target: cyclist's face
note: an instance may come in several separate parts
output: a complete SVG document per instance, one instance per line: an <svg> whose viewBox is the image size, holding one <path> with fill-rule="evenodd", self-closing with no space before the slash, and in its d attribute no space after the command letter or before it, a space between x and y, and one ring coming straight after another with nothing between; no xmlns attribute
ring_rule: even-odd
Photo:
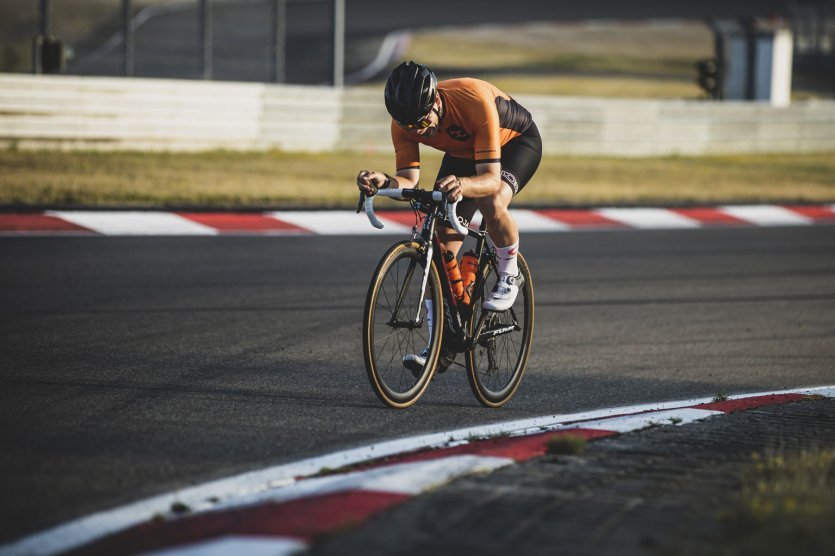
<svg viewBox="0 0 835 556"><path fill-rule="evenodd" d="M439 116L439 104L438 97L436 97L436 101L428 115L420 120L416 126L405 126L397 123L403 128L409 131L425 137L432 137L438 132Z"/></svg>
<svg viewBox="0 0 835 556"><path fill-rule="evenodd" d="M419 135L426 137L432 137L438 132L439 116L435 106L432 110L428 116L429 124L426 128L418 128L413 131Z"/></svg>

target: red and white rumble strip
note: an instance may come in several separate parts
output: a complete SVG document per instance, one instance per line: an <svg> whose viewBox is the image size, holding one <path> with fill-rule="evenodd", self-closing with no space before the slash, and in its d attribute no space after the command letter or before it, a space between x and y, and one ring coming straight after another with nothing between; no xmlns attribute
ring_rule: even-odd
<svg viewBox="0 0 835 556"><path fill-rule="evenodd" d="M383 230L377 230L369 224L364 214L355 214L351 211L280 211L253 213L211 213L144 211L49 211L38 213L0 213L0 235L68 235L149 236L278 235L353 235L387 233L408 234L415 222L412 211L379 211L378 215L385 225ZM522 232L556 232L624 229L689 229L713 227L756 226L800 226L835 223L835 205L743 205L695 208L624 208L511 210Z"/></svg>
<svg viewBox="0 0 835 556"><path fill-rule="evenodd" d="M23 554L51 554L68 551L78 554L148 553L157 555L226 554L294 554L305 550L314 537L353 525L418 495L467 475L485 473L545 454L546 440L565 434L594 439L651 427L687 424L716 415L802 400L814 396L835 397L835 385L812 388L732 396L724 401L714 401L708 398L613 408L566 415L546 416L394 440L312 458L207 483L82 518L0 547L0 556ZM175 508L189 508L177 515Z"/></svg>

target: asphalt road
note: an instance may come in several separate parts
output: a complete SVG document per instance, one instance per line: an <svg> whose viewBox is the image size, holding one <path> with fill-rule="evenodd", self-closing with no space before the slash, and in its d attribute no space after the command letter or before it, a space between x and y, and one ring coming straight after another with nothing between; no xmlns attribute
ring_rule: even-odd
<svg viewBox="0 0 835 556"><path fill-rule="evenodd" d="M534 351L521 390L504 410L481 409L470 392L463 371L440 375L417 405L401 412L384 408L374 397L365 377L360 348L362 303L373 266L393 237L61 238L0 238L0 473L0 542L97 510L234 473L389 438L473 424L627 404L834 383L835 372L835 227L526 234L521 245L534 271L537 311Z"/></svg>
<svg viewBox="0 0 835 556"><path fill-rule="evenodd" d="M504 0L421 0L346 0L345 21L346 43L346 74L351 75L369 66L378 54L383 38L394 31L482 24L601 19L634 20L656 18L703 19L710 16L731 19L745 15L772 16L776 14L790 15L798 6L789 0L702 0L698 2L666 2L659 0L638 0L626 3L619 0L592 0L580 3L515 0L511 6ZM225 80L266 81L271 80L270 65L272 16L270 0L213 0L213 78ZM142 77L199 78L203 75L198 12L196 2L170 2L137 28L135 36L135 75ZM332 0L288 0L286 6L286 78L288 83L323 84L332 82ZM68 72L74 74L123 75L121 40L113 41L109 48L101 49L106 40L122 29L115 14L102 24L95 36L85 43L73 45L77 57L69 63Z"/></svg>

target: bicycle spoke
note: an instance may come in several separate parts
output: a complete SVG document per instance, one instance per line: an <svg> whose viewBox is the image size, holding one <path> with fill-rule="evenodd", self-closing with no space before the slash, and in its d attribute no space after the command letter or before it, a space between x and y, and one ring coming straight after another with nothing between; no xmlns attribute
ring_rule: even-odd
<svg viewBox="0 0 835 556"><path fill-rule="evenodd" d="M527 286L523 285L516 302L513 307L502 313L490 313L477 308L470 321L470 334L476 334L473 349L468 355L467 360L468 374L471 386L479 401L488 406L497 407L503 405L513 394L518 386L525 369L527 355L530 345L531 331L527 329L532 323L529 313L532 309L528 300ZM482 290L474 297L477 301L483 299L487 292L487 285L482 283Z"/></svg>
<svg viewBox="0 0 835 556"><path fill-rule="evenodd" d="M424 372L415 377L413 368L404 363L407 356L419 354L426 348L438 349L440 336L431 337L428 328L423 325L425 321L421 290L423 280L416 280L416 271L422 272L417 249L411 243L401 243L393 247L379 270L371 289L371 296L366 311L364 342L367 372L376 393L386 404L397 407L404 407L414 402L428 386L428 376ZM428 285L429 299L434 299L440 289L437 271L432 271Z"/></svg>

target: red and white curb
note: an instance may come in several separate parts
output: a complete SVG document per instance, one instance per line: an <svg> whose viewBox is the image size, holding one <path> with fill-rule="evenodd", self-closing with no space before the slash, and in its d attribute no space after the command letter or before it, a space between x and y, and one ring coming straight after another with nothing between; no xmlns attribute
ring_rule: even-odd
<svg viewBox="0 0 835 556"><path fill-rule="evenodd" d="M410 498L465 476L492 471L545 454L547 440L564 434L594 439L657 426L671 426L694 422L716 415L802 400L814 396L835 397L835 385L810 388L731 396L722 402L707 398L612 408L572 414L538 417L393 440L290 463L210 482L87 516L0 547L0 556L27 554L53 554L72 550L79 554L146 553L173 555L242 553L249 554L291 554L304 551L317 536L350 527Z"/></svg>
<svg viewBox="0 0 835 556"><path fill-rule="evenodd" d="M358 235L386 233L403 235L409 233L415 221L412 211L381 211L377 214L386 225L382 231L372 228L364 214L355 214L351 211L282 211L247 213L236 212L213 213L147 211L48 211L39 213L0 213L0 235L73 235L142 236L289 235ZM835 223L835 204L820 205L749 205L689 208L627 208L511 210L522 232L564 232L621 229L691 229L717 227L803 226Z"/></svg>

